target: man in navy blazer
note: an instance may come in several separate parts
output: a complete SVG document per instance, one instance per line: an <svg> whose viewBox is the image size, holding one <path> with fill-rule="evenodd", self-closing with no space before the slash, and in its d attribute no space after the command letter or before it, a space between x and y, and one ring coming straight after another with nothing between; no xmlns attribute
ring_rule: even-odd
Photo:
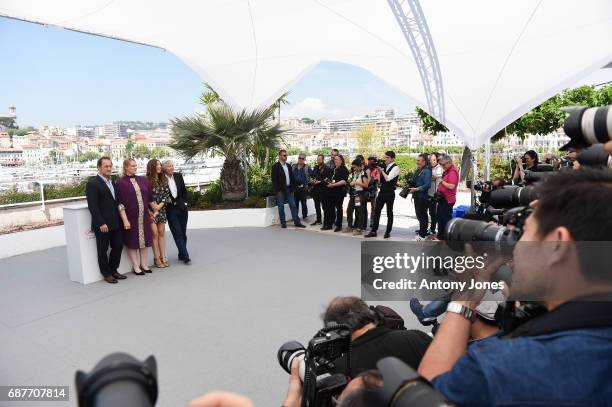
<svg viewBox="0 0 612 407"><path fill-rule="evenodd" d="M112 168L112 160L108 157L102 157L97 161L98 174L89 179L86 189L86 195L88 206L92 218L91 229L95 235L96 239L99 269L106 282L113 284L118 280L128 278L117 271L120 263L123 244L121 226L116 195L116 187L111 178ZM111 249L108 254L109 244Z"/></svg>

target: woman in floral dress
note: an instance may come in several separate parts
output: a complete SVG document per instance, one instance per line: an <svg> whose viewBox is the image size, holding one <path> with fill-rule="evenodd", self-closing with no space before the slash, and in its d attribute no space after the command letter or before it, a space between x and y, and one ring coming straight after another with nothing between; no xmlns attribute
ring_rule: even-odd
<svg viewBox="0 0 612 407"><path fill-rule="evenodd" d="M167 178L162 172L162 166L160 161L156 159L151 159L147 165L147 177L149 181L157 210L157 215L151 219L152 237L155 267L160 268L164 268L169 266L166 253L165 234L165 226L167 221L166 208L166 204L169 199L170 195Z"/></svg>

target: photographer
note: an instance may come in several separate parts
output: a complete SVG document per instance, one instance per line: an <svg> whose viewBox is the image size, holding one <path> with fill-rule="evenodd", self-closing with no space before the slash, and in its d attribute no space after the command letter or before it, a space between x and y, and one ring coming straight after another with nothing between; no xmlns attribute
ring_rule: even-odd
<svg viewBox="0 0 612 407"><path fill-rule="evenodd" d="M430 188L432 176L430 168L428 166L428 156L425 154L419 154L416 161L417 168L410 182L412 186L409 190L412 194L417 218L419 222L419 229L416 241L423 240L427 237L428 215L429 200L428 193Z"/></svg>
<svg viewBox="0 0 612 407"><path fill-rule="evenodd" d="M348 170L344 164L344 158L340 155L334 156L335 166L333 170L329 172L329 176L328 181L325 186L326 190L324 202L324 225L320 230L331 230L333 225L335 224L334 232L339 232L342 230L343 212L343 201L346 194L346 190L349 175Z"/></svg>
<svg viewBox="0 0 612 407"><path fill-rule="evenodd" d="M311 179L309 192L313 199L316 213L316 220L310 226L322 225L322 217L321 208L324 192L322 183L328 176L328 169L324 162L324 155L318 154L316 164L310 175Z"/></svg>
<svg viewBox="0 0 612 407"><path fill-rule="evenodd" d="M432 175L432 181L428 192L429 202L429 215L431 219L431 224L429 234L436 235L437 215L437 204L436 200L432 199L437 191L439 185L442 179L443 172L444 170L438 162L438 153L431 153L429 156L429 163Z"/></svg>
<svg viewBox="0 0 612 407"><path fill-rule="evenodd" d="M308 215L307 200L308 193L307 190L310 172L311 171L309 166L306 162L306 157L304 153L300 153L298 156L298 162L292 166L293 175L296 185L294 193L294 198L298 213L301 205L302 209L302 219L305 221Z"/></svg>
<svg viewBox="0 0 612 407"><path fill-rule="evenodd" d="M612 302L608 302L612 293L612 277L609 272L610 250L601 249L595 257L585 242L601 248L612 240L612 172L585 169L556 173L538 185L539 199L531 204L534 212L526 218L521 239L514 249L513 273L510 296L520 299L543 298L537 302L546 308L546 312L524 323L504 336L495 335L467 347L473 312L478 303L475 296L471 300L451 302L448 312L419 367L419 373L431 380L433 387L451 401L459 405L481 406L500 405L606 405L612 398L612 382L610 378L612 347ZM482 276L491 275L495 267L488 267Z"/></svg>
<svg viewBox="0 0 612 407"><path fill-rule="evenodd" d="M378 188L380 180L380 173L376 165L377 158L374 156L369 156L366 162L366 173L368 177L369 181L368 190L369 194L368 201L370 204L370 221L369 226L372 227L373 223L373 214L374 216L376 198L378 193ZM368 224L368 213L366 207L365 216L365 221L366 227Z"/></svg>
<svg viewBox="0 0 612 407"><path fill-rule="evenodd" d="M383 326L377 326L378 322L377 317L364 301L357 297L337 297L331 301L323 316L323 321L326 325L332 322L348 325L352 330L351 364L349 372L343 371L345 364L340 357L335 364L341 372L353 377L366 370L376 368L376 362L380 359L387 356L395 356L415 369L418 366L425 351L432 339L424 332L415 330L392 330Z"/></svg>
<svg viewBox="0 0 612 407"><path fill-rule="evenodd" d="M385 239L390 237L390 233L393 225L393 206L395 198L395 191L400 171L399 167L394 162L395 154L392 150L385 153L385 160L386 168L378 167L380 175L380 189L377 198L373 218L373 224L370 233L364 236L367 238L376 237L382 208L386 205L387 217L387 222L386 231L384 235Z"/></svg>
<svg viewBox="0 0 612 407"><path fill-rule="evenodd" d="M453 207L456 201L456 193L459 180L459 174L452 161L451 157L446 154L442 154L439 159L439 162L443 169L442 179L438 187L438 190L435 196L439 197L437 210L438 226L438 231L437 238L444 241L445 235L445 231L446 225L452 217Z"/></svg>
<svg viewBox="0 0 612 407"><path fill-rule="evenodd" d="M515 168L512 180L514 184L525 184L525 171L527 170L536 172L539 161L538 154L533 150L529 150L523 155L522 159L515 159Z"/></svg>
<svg viewBox="0 0 612 407"><path fill-rule="evenodd" d="M365 219L366 206L367 202L366 196L368 184L368 179L366 174L363 169L363 162L357 158L352 163L352 167L351 176L349 180L349 203L347 209L347 227L345 231L347 233L353 232L354 235L361 235L363 231L366 228ZM353 214L355 214L355 229L353 230Z"/></svg>
<svg viewBox="0 0 612 407"><path fill-rule="evenodd" d="M333 170L335 167L335 157L340 155L339 152L339 150L334 148L334 149L331 150L330 154L330 158L326 164L327 168L333 171Z"/></svg>

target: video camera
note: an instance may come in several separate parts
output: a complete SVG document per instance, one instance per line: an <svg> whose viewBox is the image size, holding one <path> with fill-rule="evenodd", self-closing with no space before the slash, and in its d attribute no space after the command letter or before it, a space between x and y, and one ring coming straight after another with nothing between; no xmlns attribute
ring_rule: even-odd
<svg viewBox="0 0 612 407"><path fill-rule="evenodd" d="M374 168L379 167L386 168L387 165L384 159L380 159L376 158L375 159L369 158L369 162L368 167L370 168Z"/></svg>

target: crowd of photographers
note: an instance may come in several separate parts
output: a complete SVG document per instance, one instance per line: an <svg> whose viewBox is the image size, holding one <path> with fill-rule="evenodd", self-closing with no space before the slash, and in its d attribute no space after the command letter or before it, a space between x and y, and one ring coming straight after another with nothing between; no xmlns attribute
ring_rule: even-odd
<svg viewBox="0 0 612 407"><path fill-rule="evenodd" d="M311 406L501 406L603 406L612 404L612 249L612 132L610 107L596 109L594 126L579 127L582 121L571 114L564 128L572 141L567 156L560 160L547 156L543 165L534 151L527 151L512 170L512 186L505 186L505 179L499 178L479 187L488 218L479 218L483 213L473 213L474 219L447 222L458 182L458 174L448 156L420 154L417 161L418 168L403 194L412 193L419 222L419 237L423 239L428 232L427 212L437 221L438 237L450 246L463 239L464 251L474 250L468 241L494 241L499 252L487 259L484 269L470 277L479 281L491 281L504 266L511 270L508 286L501 291L474 290L468 295L456 292L438 304L436 312L445 314L432 339L419 330L406 330L398 314L384 306L369 306L357 297L339 297L332 300L323 315L323 328L304 346L296 342L285 343L278 351L279 364L291 375L284 407ZM190 407L232 406L245 407L253 405L248 399L236 399L237 395L214 393L193 402ZM355 159L352 170L367 188L369 165ZM388 175L393 156L388 152L385 156L387 167L377 166ZM501 255L505 248L512 254L511 261ZM495 213L495 203L508 203ZM547 172L547 176L531 177L538 172ZM380 214L375 203L374 217Z"/></svg>
<svg viewBox="0 0 612 407"><path fill-rule="evenodd" d="M349 233L367 238L376 237L382 211L385 207L387 220L384 238L390 238L393 226L393 210L400 170L395 161L395 152L386 151L382 160L374 156L366 158L359 154L348 165L337 149L333 149L328 162L323 155L318 155L312 168L308 165L304 154L299 154L297 163L288 165L286 150L280 150L277 163L272 168L272 181L275 192L281 226L286 229L284 204L289 204L294 224L298 229L306 226L301 222L308 216L307 197L312 196L317 217L310 226L321 226L321 230ZM417 168L400 195L404 198L412 194L419 225L417 241L431 235L436 235L438 239L444 239L445 226L451 218L456 198L459 175L451 157L444 152L428 154L420 154L417 159ZM347 225L343 230L343 204L348 196L346 211Z"/></svg>
<svg viewBox="0 0 612 407"><path fill-rule="evenodd" d="M453 296L446 305L444 317L433 337L420 330L407 330L398 314L384 306L369 306L357 297L339 297L332 300L322 316L323 328L304 346L296 342L289 342L281 347L278 354L279 363L290 375L287 393L283 406L438 406L442 405L483 406L502 405L507 406L610 405L612 398L612 276L608 265L612 263L612 252L604 249L612 240L612 171L584 166L578 171L559 171L536 184L538 199L529 203L529 213L521 226L520 239L514 248L512 270L512 285L504 295L513 298L534 298L546 290L548 297L538 301L491 301L490 292L472 292L469 297ZM248 398L226 393L212 393L192 402L191 407L229 406L234 407L253 406ZM501 266L504 259L490 258L478 279L487 280ZM596 262L591 249L581 243L599 242ZM420 156L421 176L428 172ZM417 180L416 189L425 184Z"/></svg>

